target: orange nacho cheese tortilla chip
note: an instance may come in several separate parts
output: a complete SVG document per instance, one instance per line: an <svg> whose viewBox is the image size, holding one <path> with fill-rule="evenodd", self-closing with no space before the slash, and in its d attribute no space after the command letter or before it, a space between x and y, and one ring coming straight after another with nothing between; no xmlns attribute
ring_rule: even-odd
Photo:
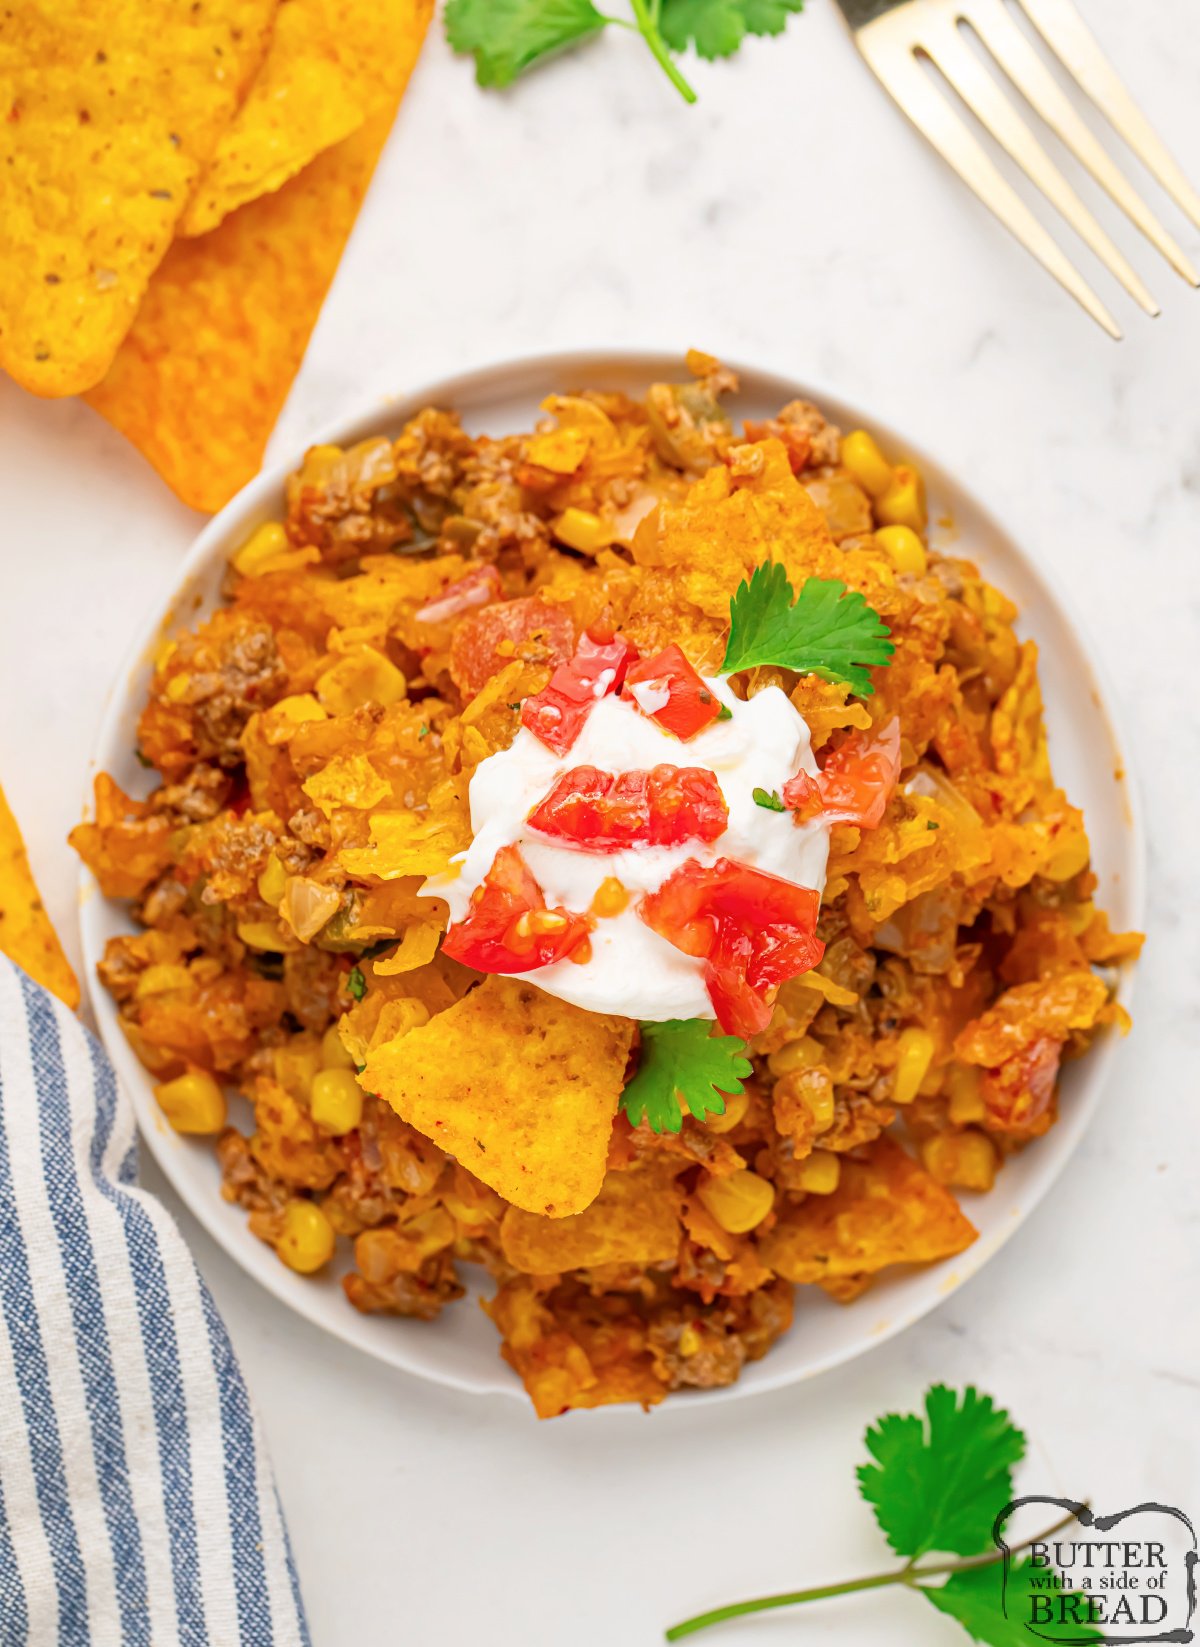
<svg viewBox="0 0 1200 1647"><path fill-rule="evenodd" d="M683 501L665 504L641 526L634 539L633 557L642 566L668 568L689 602L724 625L728 622L730 593L764 561L779 560L797 585L810 575L845 577L844 558L835 544L825 520L792 471L785 448L777 439L735 449L742 454L742 471L717 463L690 487Z"/></svg>
<svg viewBox="0 0 1200 1647"><path fill-rule="evenodd" d="M670 1183L684 1163L668 1162L666 1174L659 1165L609 1172L595 1200L584 1211L565 1218L548 1218L512 1207L505 1212L499 1231L505 1259L517 1270L527 1274L544 1275L610 1264L673 1264L679 1251L681 1194Z"/></svg>
<svg viewBox="0 0 1200 1647"><path fill-rule="evenodd" d="M209 234L175 243L162 263L109 373L86 399L145 455L181 499L199 510L216 511L257 472L271 432L294 379L394 117L391 105L350 137L319 156L279 190L238 209ZM433 0L421 0L412 32L394 44L393 97L397 100L419 51Z"/></svg>
<svg viewBox="0 0 1200 1647"><path fill-rule="evenodd" d="M420 38L428 8L419 0L282 0L267 56L239 112L220 140L179 224L179 232L190 237L208 232L237 207L279 188L313 158L359 129L367 119L387 109L396 95L395 54L404 42Z"/></svg>
<svg viewBox="0 0 1200 1647"><path fill-rule="evenodd" d="M265 52L277 0L110 0L58 0L8 7L0 27L0 208L5 254L0 269L0 363L24 388L49 397L81 392L101 380L133 318L148 281L166 252L195 183L231 121Z"/></svg>
<svg viewBox="0 0 1200 1647"><path fill-rule="evenodd" d="M0 790L0 950L34 979L74 1010L79 1006L80 992L77 980L45 910L31 872L22 836L2 790Z"/></svg>
<svg viewBox="0 0 1200 1647"><path fill-rule="evenodd" d="M404 1119L516 1207L555 1219L582 1212L596 1197L603 1183L612 1122L625 1074L634 1029L630 1021L581 1011L518 979L493 974L469 994L423 1026L371 1049L361 1083L379 1095Z"/></svg>
<svg viewBox="0 0 1200 1647"><path fill-rule="evenodd" d="M810 1197L785 1213L759 1243L759 1258L783 1278L797 1284L835 1284L869 1275L895 1263L930 1263L963 1251L978 1234L948 1191L886 1134L864 1149L861 1158L843 1156L839 1186L831 1195Z"/></svg>

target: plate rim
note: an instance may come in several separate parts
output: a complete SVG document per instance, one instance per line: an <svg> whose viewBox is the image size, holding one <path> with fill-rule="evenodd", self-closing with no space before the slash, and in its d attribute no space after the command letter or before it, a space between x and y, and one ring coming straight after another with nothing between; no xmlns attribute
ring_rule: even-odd
<svg viewBox="0 0 1200 1647"><path fill-rule="evenodd" d="M528 1403L523 1385L496 1357L488 1374L473 1379L409 1356L399 1333L385 1350L350 1332L355 1316L337 1291L348 1320L329 1319L326 1286L293 1275L277 1262L259 1264L268 1254L220 1196L195 1197L185 1174L175 1169L181 1153L152 1106L149 1075L136 1059L118 1026L115 1006L96 978L101 910L119 903L104 898L89 870L80 868L79 924L88 999L105 1047L133 1104L139 1135L190 1214L244 1273L312 1325L388 1367L465 1394L503 1396ZM947 476L990 535L1014 555L1038 593L1074 634L1091 674L1096 706L1122 762L1122 794L1127 816L1120 872L1130 925L1143 929L1146 897L1147 845L1141 788L1124 711L1099 648L1055 569L1035 560L989 505L942 463L884 416L813 379L743 361L726 363L742 378L778 388L782 398L808 398L838 416L846 412L900 453ZM858 1339L799 1368L762 1369L754 1379L707 1391L678 1392L658 1408L687 1410L764 1394L811 1380L884 1344L936 1309L977 1275L1041 1203L1075 1154L1107 1087L1119 1042L1111 1029L1089 1055L1087 1090L1073 1098L1076 1137L1043 1165L1014 1217L989 1240L981 1240L956 1257L922 1268L926 1275L946 1274L943 1284L873 1329L866 1321ZM415 408L479 397L482 387L522 376L561 389L589 370L627 371L646 380L681 369L682 351L601 346L504 356L408 389L373 394L368 403L324 422L304 445L350 443L412 415ZM297 461L294 454L263 469L204 524L139 622L108 691L87 772L83 816L90 814L94 775L111 765L121 721L150 653L191 588L236 532L248 530L246 518L278 498ZM1116 998L1126 1009L1132 1004L1137 966L1128 962L1120 967ZM625 1406L590 1409L623 1416Z"/></svg>

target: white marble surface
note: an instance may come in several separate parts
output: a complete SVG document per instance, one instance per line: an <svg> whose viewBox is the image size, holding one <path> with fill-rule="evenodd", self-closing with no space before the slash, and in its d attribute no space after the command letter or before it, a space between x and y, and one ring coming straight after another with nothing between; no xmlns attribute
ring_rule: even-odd
<svg viewBox="0 0 1200 1647"><path fill-rule="evenodd" d="M508 1647L651 1647L665 1623L705 1603L876 1569L884 1551L852 1484L863 1425L888 1406L911 1406L929 1380L980 1381L1011 1407L1031 1436L1030 1486L1088 1494L1111 1509L1150 1495L1200 1511L1200 1230L1195 822L1200 723L1193 673L1200 644L1200 418L1195 389L1200 303L1103 204L1099 208L1164 302L1163 318L1148 322L1096 272L1128 335L1111 345L1017 249L909 131L855 58L829 0L814 0L783 41L749 44L734 66L694 68L701 104L686 110L633 40L618 35L533 77L509 96L483 95L433 36L272 448L282 455L367 394L522 350L593 345L703 346L822 381L877 410L944 457L1068 583L1123 693L1151 825L1151 914L1135 1029L1100 1117L1061 1186L977 1280L907 1335L824 1381L723 1409L584 1417L539 1427L515 1405L457 1397L392 1374L319 1335L250 1284L181 1211L248 1370L274 1450L318 1647L377 1641ZM138 615L166 585L200 519L173 501L137 455L80 403L38 403L0 384L0 768L58 926L75 952L75 866L66 845L103 699ZM1199 47L1190 0L1085 0L1084 9L1183 162L1200 175ZM880 1595L726 1628L728 1647L796 1639L933 1646L965 1639L914 1597Z"/></svg>

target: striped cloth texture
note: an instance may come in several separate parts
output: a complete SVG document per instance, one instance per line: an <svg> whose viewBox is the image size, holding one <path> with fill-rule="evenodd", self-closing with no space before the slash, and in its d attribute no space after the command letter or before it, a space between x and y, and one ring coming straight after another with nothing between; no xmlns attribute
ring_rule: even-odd
<svg viewBox="0 0 1200 1647"><path fill-rule="evenodd" d="M0 955L0 1647L309 1647L309 1638L281 1507L259 1425L227 1333L178 1228L160 1202L136 1185L137 1153L132 1111L100 1046L70 1012Z"/></svg>

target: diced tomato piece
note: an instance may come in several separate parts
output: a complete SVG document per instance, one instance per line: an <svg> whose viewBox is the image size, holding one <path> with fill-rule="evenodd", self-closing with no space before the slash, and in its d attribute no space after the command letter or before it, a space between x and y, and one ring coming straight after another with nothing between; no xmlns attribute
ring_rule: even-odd
<svg viewBox="0 0 1200 1647"><path fill-rule="evenodd" d="M638 656L635 648L624 639L598 640L585 633L571 659L558 665L545 689L523 701L521 723L555 753L562 755L570 749L595 703L621 686L630 665Z"/></svg>
<svg viewBox="0 0 1200 1647"><path fill-rule="evenodd" d="M725 857L705 867L693 858L676 870L657 891L646 895L639 910L644 921L681 951L704 960L706 985L720 1025L729 1032L749 1036L766 1027L779 984L814 967L824 954L824 944L815 934L820 901L818 892Z"/></svg>
<svg viewBox="0 0 1200 1647"><path fill-rule="evenodd" d="M798 821L805 822L819 816L827 823L846 822L868 830L880 824L900 772L900 722L895 718L873 736L854 731L826 759L824 766L816 778L803 771L785 785L782 794L785 805L796 812Z"/></svg>
<svg viewBox="0 0 1200 1647"><path fill-rule="evenodd" d="M482 972L512 974L529 972L567 957L586 940L592 924L589 919L560 908L548 909L542 890L514 844L500 848L484 881L473 891L470 910L464 919L451 925L443 942L443 953Z"/></svg>
<svg viewBox="0 0 1200 1647"><path fill-rule="evenodd" d="M796 424L778 419L755 421L747 419L742 425L746 441L755 443L771 438L779 439L785 447L792 472L798 474L808 467L813 455L812 437Z"/></svg>
<svg viewBox="0 0 1200 1647"><path fill-rule="evenodd" d="M1038 1136L1047 1129L1064 1042L1060 1039L1043 1033L998 1066L982 1072L981 1091L986 1113L985 1124L995 1130L1020 1137Z"/></svg>
<svg viewBox="0 0 1200 1647"><path fill-rule="evenodd" d="M571 655L576 632L569 612L534 595L489 605L464 617L454 630L450 654L450 675L465 697L473 697L495 674L518 655L557 663Z"/></svg>
<svg viewBox="0 0 1200 1647"><path fill-rule="evenodd" d="M440 623L459 616L470 610L498 602L502 594L501 580L495 567L488 563L475 568L461 579L449 585L438 595L417 609L415 617L423 623Z"/></svg>
<svg viewBox="0 0 1200 1647"><path fill-rule="evenodd" d="M690 839L714 842L728 826L728 809L715 775L710 770L661 764L650 770L633 770L614 775L592 766L579 766L563 774L529 815L529 822L536 830L591 852L615 852L634 845L674 845Z"/></svg>
<svg viewBox="0 0 1200 1647"><path fill-rule="evenodd" d="M631 698L640 710L680 739L689 739L713 723L720 715L720 702L677 645L672 644L650 658L640 660L629 669L625 681L625 695Z"/></svg>

